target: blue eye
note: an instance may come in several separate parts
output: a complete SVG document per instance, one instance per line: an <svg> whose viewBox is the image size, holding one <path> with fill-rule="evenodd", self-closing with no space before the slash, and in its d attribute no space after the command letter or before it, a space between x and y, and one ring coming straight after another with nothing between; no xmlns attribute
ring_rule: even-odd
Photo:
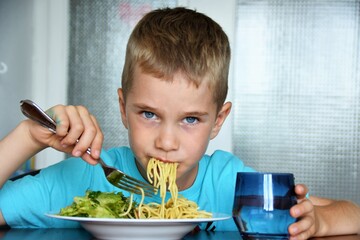
<svg viewBox="0 0 360 240"><path fill-rule="evenodd" d="M198 122L198 118L194 117L186 117L185 120L186 123L190 124L194 124Z"/></svg>
<svg viewBox="0 0 360 240"><path fill-rule="evenodd" d="M146 118L149 119L151 119L155 117L155 114L151 112L145 111L141 114Z"/></svg>

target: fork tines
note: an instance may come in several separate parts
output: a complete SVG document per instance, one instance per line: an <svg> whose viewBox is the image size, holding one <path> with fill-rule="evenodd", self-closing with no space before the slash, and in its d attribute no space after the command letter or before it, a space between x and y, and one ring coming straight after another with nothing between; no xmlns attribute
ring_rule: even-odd
<svg viewBox="0 0 360 240"><path fill-rule="evenodd" d="M126 190L133 193L141 195L142 193L140 189L141 187L143 190L145 195L148 196L152 196L158 191L152 185L148 184L126 175L127 176L122 177L117 183L118 187L122 189Z"/></svg>

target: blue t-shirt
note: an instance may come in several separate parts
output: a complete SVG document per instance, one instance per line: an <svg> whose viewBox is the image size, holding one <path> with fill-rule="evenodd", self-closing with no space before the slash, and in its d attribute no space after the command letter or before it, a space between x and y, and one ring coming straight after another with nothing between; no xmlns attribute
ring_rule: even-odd
<svg viewBox="0 0 360 240"><path fill-rule="evenodd" d="M24 177L16 181L7 181L0 191L0 208L7 224L13 228L59 228L80 227L79 222L62 220L48 217L45 213L58 213L60 209L71 204L75 196L84 196L87 190L110 192L120 190L107 182L102 169L100 165L91 165L79 158L69 158L52 166L42 169L38 175ZM191 187L178 193L186 198L196 202L201 209L214 213L223 213L231 215L235 188L236 173L254 171L249 167L244 166L243 162L231 153L216 150L211 156L206 155L200 160L198 173L195 181ZM119 169L131 176L143 181L145 180L137 169L133 152L127 147L111 148L108 152L103 150L101 156L106 163ZM201 226L202 229L213 229L225 231L237 229L232 219L224 221L217 221L210 225L209 224ZM145 198L147 202L159 201L159 195L152 198ZM135 200L139 202L141 196L135 195ZM129 196L129 193L124 191L124 196Z"/></svg>

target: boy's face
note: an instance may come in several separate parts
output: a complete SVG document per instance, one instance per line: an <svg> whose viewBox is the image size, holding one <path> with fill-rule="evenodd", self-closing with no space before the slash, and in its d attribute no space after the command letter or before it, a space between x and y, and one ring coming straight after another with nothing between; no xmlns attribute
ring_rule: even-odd
<svg viewBox="0 0 360 240"><path fill-rule="evenodd" d="M146 167L149 160L152 157L163 161L179 163L177 174L177 185L180 190L190 187L196 177L199 161L205 152L210 140L215 137L218 133L231 108L231 103L225 103L219 113L216 112L217 107L213 100L212 93L206 84L202 84L197 88L186 80L181 74L176 74L172 82L165 81L148 74L141 72L139 68L135 69L133 84L131 89L127 94L127 99L123 98L122 90L118 89L123 124L128 130L130 146L135 154L138 167L143 176L146 178Z"/></svg>

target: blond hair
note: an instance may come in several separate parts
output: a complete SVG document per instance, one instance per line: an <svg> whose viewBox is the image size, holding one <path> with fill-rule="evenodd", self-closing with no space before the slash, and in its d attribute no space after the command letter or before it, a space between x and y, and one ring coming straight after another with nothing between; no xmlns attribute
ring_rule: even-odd
<svg viewBox="0 0 360 240"><path fill-rule="evenodd" d="M126 53L125 63L122 76L122 86L125 100L128 92L132 86L133 76L135 67L138 66L145 73L152 74L157 77L168 81L172 81L173 74L181 72L192 83L197 87L205 81L208 85L213 94L214 102L219 109L225 101L228 89L228 77L230 57L230 48L227 36L220 26L210 18L203 14L186 8L179 7L175 8L167 8L155 10L148 13L138 22L129 38Z"/></svg>

